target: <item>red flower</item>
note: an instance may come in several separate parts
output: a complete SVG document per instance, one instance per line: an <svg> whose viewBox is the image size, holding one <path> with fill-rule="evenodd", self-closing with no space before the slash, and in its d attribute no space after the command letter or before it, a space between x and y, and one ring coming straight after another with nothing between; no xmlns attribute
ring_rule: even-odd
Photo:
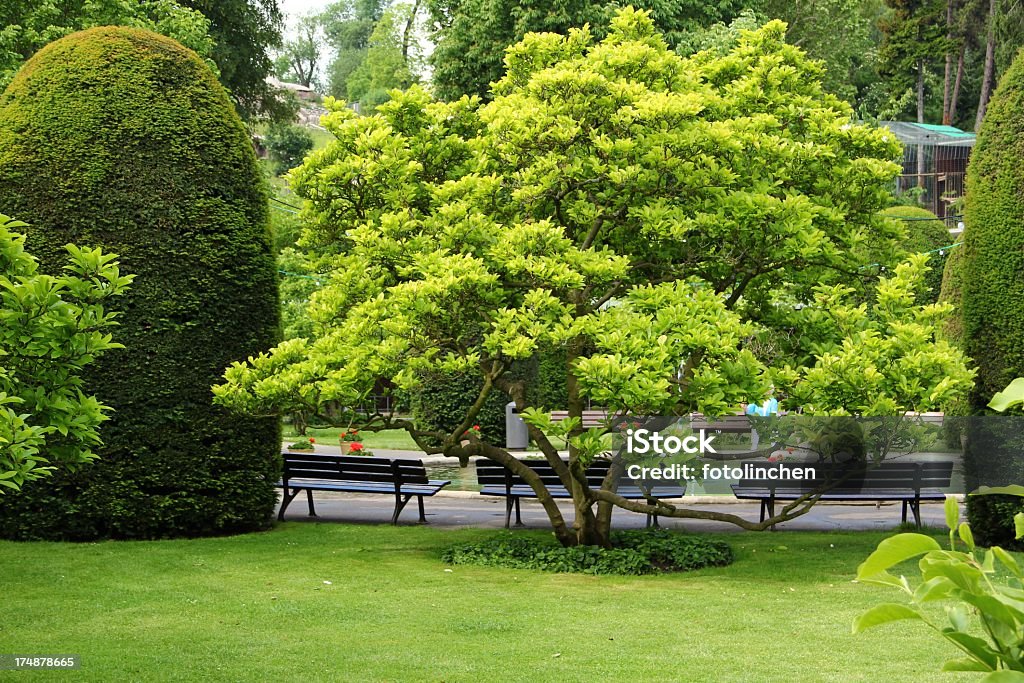
<svg viewBox="0 0 1024 683"><path fill-rule="evenodd" d="M362 443L358 442L350 442L350 452L359 452L364 448Z"/></svg>
<svg viewBox="0 0 1024 683"><path fill-rule="evenodd" d="M315 438L311 437L307 440L311 443L315 443Z"/></svg>
<svg viewBox="0 0 1024 683"><path fill-rule="evenodd" d="M478 425L473 425L472 429L476 431L480 431L480 426Z"/></svg>

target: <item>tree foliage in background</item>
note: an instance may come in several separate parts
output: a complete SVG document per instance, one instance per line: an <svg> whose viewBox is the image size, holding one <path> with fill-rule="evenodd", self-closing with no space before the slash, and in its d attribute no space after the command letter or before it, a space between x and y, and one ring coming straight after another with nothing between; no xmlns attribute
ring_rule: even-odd
<svg viewBox="0 0 1024 683"><path fill-rule="evenodd" d="M364 112L372 112L375 107L389 99L388 91L395 89L406 89L417 81L413 66L414 61L409 52L409 46L403 40L410 23L415 21L415 7L400 6L387 9L375 26L368 40L365 59L347 78L347 99L352 102L359 102Z"/></svg>
<svg viewBox="0 0 1024 683"><path fill-rule="evenodd" d="M48 475L60 466L68 470L95 459L93 449L102 444L98 430L110 409L86 393L81 374L83 369L106 351L124 347L112 341L111 330L117 316L108 306L126 291L133 276L122 276L114 255L67 245L68 262L60 276L41 274L36 260L24 250L25 237L15 231L29 227L0 213L0 355L4 359L0 374L0 493Z"/></svg>
<svg viewBox="0 0 1024 683"><path fill-rule="evenodd" d="M280 123L276 123L269 126L265 138L265 142L269 157L273 165L273 171L276 175L280 175L301 164L307 153L313 148L314 144L312 137L306 129L300 126Z"/></svg>
<svg viewBox="0 0 1024 683"><path fill-rule="evenodd" d="M578 0L563 2L538 0L522 3L505 0L430 0L428 7L436 29L433 38L435 46L430 58L436 95L442 99L454 99L467 94L489 99L490 83L499 80L504 74L503 51L530 32L565 32L570 28L589 24L594 35L599 38L606 32L617 4ZM717 0L713 2L690 0L644 0L630 5L650 11L652 19L670 46L687 45L695 31L722 22L727 23L738 16L747 4L739 0Z"/></svg>
<svg viewBox="0 0 1024 683"><path fill-rule="evenodd" d="M952 252L941 249L951 245L954 240L944 222L927 209L910 206L894 206L882 211L883 215L899 221L907 237L900 244L902 254L929 253L928 269L923 278L924 290L919 298L923 303L934 303L938 301L942 289L945 261Z"/></svg>
<svg viewBox="0 0 1024 683"><path fill-rule="evenodd" d="M370 38L376 23L382 17L386 3L381 0L342 0L330 4L321 15L323 29L330 45L335 51L335 56L328 68L328 76L327 93L339 99L348 99L348 78L362 63L366 56Z"/></svg>
<svg viewBox="0 0 1024 683"><path fill-rule="evenodd" d="M750 528L766 528L730 514L624 501L607 488L589 489L581 475L602 446L600 429L583 431L579 418L588 399L618 414L723 414L767 393L771 373L744 344L757 330L752 314L782 302L811 304L815 288L863 265L853 246L897 237L890 222L877 214L887 203L900 147L887 132L852 124L850 107L821 90L819 67L783 40L785 26L778 21L744 35L731 53L683 58L671 52L646 13L623 9L597 45L585 29L564 35L530 34L506 54L507 72L485 107L470 98L440 104L415 87L364 118L336 106L323 122L338 139L291 174L294 190L307 199L305 243L332 272L309 306L318 333L231 367L215 393L223 404L251 413L321 412L327 400L349 409L364 405L380 379L411 390L432 372L477 372L481 387L471 407L450 430L441 431L388 415L361 416L362 429L406 428L424 449L460 459L481 455L507 465L532 485L561 543L607 544L612 506L673 516L718 519ZM921 310L906 299L911 274L880 288L879 323L903 332L894 347L858 355L864 374L878 362L903 363L904 381L883 401L869 385L855 404L909 410L963 390L961 358L944 358L922 326L934 309ZM569 527L541 480L508 452L487 440L460 441L494 393L513 399L545 456L574 495L575 527ZM564 349L567 422L555 424L537 408L529 380L512 370L550 348ZM829 346L854 355L868 333L838 325ZM569 436L569 463L564 465L549 437ZM939 360L955 379L934 383ZM903 362L922 353L922 363Z"/></svg>
<svg viewBox="0 0 1024 683"><path fill-rule="evenodd" d="M220 81L227 89L243 119L247 121L257 118L269 118L273 120L290 120L294 115L294 106L267 84L266 79L272 72L271 51L282 42L283 17L276 0L178 0L181 5L201 12L211 22L210 35L214 42L213 57L220 71Z"/></svg>
<svg viewBox="0 0 1024 683"><path fill-rule="evenodd" d="M123 268L137 275L124 301L117 338L126 348L106 353L82 375L91 394L113 409L96 462L73 473L58 473L47 482L28 482L22 491L0 501L0 536L20 538L143 538L216 534L266 528L272 516L279 465L280 431L277 420L236 416L213 405L210 387L229 363L270 347L280 339L276 271L267 228L267 197L247 130L211 70L195 54L170 39L139 29L104 27L77 33L47 45L24 66L0 99L0 211L28 219L27 244L45 273L58 274L66 260L65 244L72 243L117 252Z"/></svg>

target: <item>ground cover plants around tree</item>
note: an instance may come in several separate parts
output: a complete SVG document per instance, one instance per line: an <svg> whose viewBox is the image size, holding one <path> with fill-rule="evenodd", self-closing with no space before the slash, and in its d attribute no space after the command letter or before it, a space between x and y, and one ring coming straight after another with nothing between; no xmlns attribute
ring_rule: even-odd
<svg viewBox="0 0 1024 683"><path fill-rule="evenodd" d="M28 60L0 97L0 210L25 222L26 248L38 258L40 272L58 276L67 261L66 244L118 253L122 270L136 275L131 287L118 301L117 341L125 347L106 352L81 373L91 395L112 409L95 450L99 458L74 472L57 472L45 482L27 482L22 491L0 498L0 536L17 538L88 539L108 537L141 538L238 532L268 527L277 498L273 485L279 475L280 429L277 419L241 416L213 406L210 388L227 365L271 346L281 338L276 270L267 227L267 196L249 136L228 95L203 59L173 40L142 29L105 27L79 32L47 45Z"/></svg>
<svg viewBox="0 0 1024 683"><path fill-rule="evenodd" d="M694 570L706 567L723 566L732 562L733 554L729 545L721 541L658 530L630 530L611 533L612 548L607 549L591 546L562 546L550 538L544 539L518 534L504 534L482 542L457 545L445 550L441 558L452 565L473 565L570 573L636 575Z"/></svg>
<svg viewBox="0 0 1024 683"><path fill-rule="evenodd" d="M310 296L308 334L230 368L215 392L218 403L248 414L306 415L309 423L356 424L362 432L404 428L423 450L461 460L480 455L508 466L533 487L561 544L608 545L612 507L667 516L712 518L759 530L807 510L807 499L757 524L725 512L625 500L613 491L613 474L599 490L585 484L585 467L605 448L603 428L582 429L582 411L589 402L617 415L721 415L766 398L773 385L783 407L817 414L888 415L927 411L966 393L972 382L962 353L934 333L948 307L917 303L926 257L915 255L878 278L871 254L906 234L879 212L889 204L901 146L887 131L859 124L848 106L821 88L821 67L784 40L784 26L777 22L743 33L729 51L684 58L669 50L646 13L624 8L598 43L585 28L563 35L532 33L506 53L506 72L486 105L471 97L444 104L415 86L363 117L335 102L322 123L338 139L288 175L295 193L304 198L302 243L319 266L324 285ZM539 478L506 451L490 431L470 435L485 405L512 402L529 425L529 433L574 499L575 523L567 522ZM408 394L434 375L448 373L475 374L473 400L431 421L376 410L381 387ZM534 375L523 369L552 348L564 353L560 377L566 405L541 405ZM568 462L562 461L552 438L568 439ZM550 410L568 410L569 420L552 422Z"/></svg>
<svg viewBox="0 0 1024 683"><path fill-rule="evenodd" d="M326 524L286 523L269 533L206 539L83 544L0 542L0 572L5 578L7 616L0 627L5 646L16 653L48 646L81 655L82 667L73 674L83 681L127 680L164 674L183 681L277 679L480 681L494 676L501 663L503 681L628 681L671 678L698 681L760 681L903 682L964 680L961 675L938 673L939 663L956 655L956 649L905 623L851 637L850 625L862 612L891 597L891 589L852 583L857 566L888 533L848 533L700 534L701 538L729 543L735 554L734 564L684 573L634 577L576 575L444 564L440 559L446 547L489 539L494 531ZM551 534L527 531L523 534L542 540Z"/></svg>

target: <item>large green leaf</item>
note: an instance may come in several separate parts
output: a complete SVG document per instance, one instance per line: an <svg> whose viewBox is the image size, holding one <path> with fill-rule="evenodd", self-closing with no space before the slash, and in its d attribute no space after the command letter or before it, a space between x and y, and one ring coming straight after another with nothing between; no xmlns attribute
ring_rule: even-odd
<svg viewBox="0 0 1024 683"><path fill-rule="evenodd" d="M1008 670L994 671L981 679L981 683L1024 683L1024 673Z"/></svg>
<svg viewBox="0 0 1024 683"><path fill-rule="evenodd" d="M906 605L894 603L885 603L872 608L860 616L854 623L852 633L859 633L869 628L894 621L911 619L918 620L924 620L919 611L912 607Z"/></svg>
<svg viewBox="0 0 1024 683"><path fill-rule="evenodd" d="M936 550L941 550L940 545L932 538L918 533L903 533L883 540L876 549L858 568L857 579L862 580L867 579L911 558Z"/></svg>
<svg viewBox="0 0 1024 683"><path fill-rule="evenodd" d="M995 394L988 405L994 410L1001 412L1024 403L1024 377L1020 377L1015 379L1002 391Z"/></svg>

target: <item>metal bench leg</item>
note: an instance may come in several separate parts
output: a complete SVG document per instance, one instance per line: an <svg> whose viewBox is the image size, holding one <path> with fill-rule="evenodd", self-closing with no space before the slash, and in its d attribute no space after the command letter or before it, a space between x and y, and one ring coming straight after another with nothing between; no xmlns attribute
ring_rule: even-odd
<svg viewBox="0 0 1024 683"><path fill-rule="evenodd" d="M406 504L407 504L412 497L412 494L407 495L403 498L401 494L396 494L396 504L394 513L391 521L392 525L396 525L399 517Z"/></svg>
<svg viewBox="0 0 1024 683"><path fill-rule="evenodd" d="M906 524L907 520L908 505L909 501L905 500L902 503L902 516L901 520L903 524Z"/></svg>
<svg viewBox="0 0 1024 683"><path fill-rule="evenodd" d="M516 496L515 500L515 504L516 520L515 526L520 527L524 526L524 525L521 519L521 515L520 498Z"/></svg>
<svg viewBox="0 0 1024 683"><path fill-rule="evenodd" d="M294 499L301 489L292 489L291 493L289 493L288 487L284 487L282 500L278 515L278 520L283 522L285 510L293 499Z"/></svg>
<svg viewBox="0 0 1024 683"><path fill-rule="evenodd" d="M312 489L306 489L308 508L308 515L313 517L317 516L315 512L312 494Z"/></svg>
<svg viewBox="0 0 1024 683"><path fill-rule="evenodd" d="M920 513L920 501L912 501L911 504L911 509L914 517L915 523L917 528L921 528L922 524Z"/></svg>
<svg viewBox="0 0 1024 683"><path fill-rule="evenodd" d="M775 517L775 502L773 498L767 501L768 513L768 517ZM771 531L776 531L776 526L774 523L770 528Z"/></svg>
<svg viewBox="0 0 1024 683"><path fill-rule="evenodd" d="M417 496L418 500L419 516L419 524L426 524L427 520L425 516L424 507L424 502L422 494L421 496Z"/></svg>

